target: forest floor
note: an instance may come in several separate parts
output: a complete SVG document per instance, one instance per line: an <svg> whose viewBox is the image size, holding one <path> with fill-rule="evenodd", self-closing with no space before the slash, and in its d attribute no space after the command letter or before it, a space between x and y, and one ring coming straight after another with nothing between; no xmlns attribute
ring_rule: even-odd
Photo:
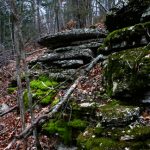
<svg viewBox="0 0 150 150"><path fill-rule="evenodd" d="M16 73L16 64L14 60L10 60L8 64L0 68L0 106L5 105L10 109L16 106L17 106L17 91L14 92L10 94L9 93L7 89L10 83L14 78ZM11 111L11 112L3 116L2 117L0 113L0 150L4 150L6 148L13 138L13 136L21 132L21 127L20 116L17 108L17 112L15 108L15 111ZM31 53L30 54L26 59L27 62L34 60L45 52L46 49L37 48L37 49L32 52L33 51L28 50L27 52ZM27 111L25 118L28 126L29 123L30 125L30 116L28 112ZM38 114L40 110L37 110L36 108L35 112L38 116ZM30 146L33 140L30 140L33 138L30 138L28 143L30 143ZM19 145L20 145L21 141L20 143L16 143ZM19 148L22 149L24 148ZM41 138L43 138L42 136ZM15 147L14 149L16 149ZM23 64L22 65L23 67ZM48 138L47 139L48 141Z"/></svg>

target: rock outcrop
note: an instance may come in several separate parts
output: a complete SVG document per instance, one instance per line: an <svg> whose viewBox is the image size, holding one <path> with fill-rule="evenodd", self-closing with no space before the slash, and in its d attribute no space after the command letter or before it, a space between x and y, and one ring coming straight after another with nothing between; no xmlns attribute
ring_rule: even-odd
<svg viewBox="0 0 150 150"><path fill-rule="evenodd" d="M69 75L70 76L70 80L73 74L75 74L75 69L76 69L87 64L96 56L98 47L102 44L103 40L106 36L106 31L102 30L100 31L97 29L72 29L74 30L69 30L64 32L60 32L53 35L49 35L41 38L38 42L40 45L45 46L50 50L46 52L46 53L35 61L30 64L35 64L40 63L41 67L42 68L48 72L49 76L49 77L54 78L60 80L68 79Z"/></svg>
<svg viewBox="0 0 150 150"><path fill-rule="evenodd" d="M102 30L100 31L99 31L96 29L73 29L71 30L66 31L62 32L59 32L53 35L49 35L42 38L38 41L39 44L46 47L52 48L52 49L60 47L68 46L72 45L72 46L81 44L88 43L88 44L93 41L93 42L96 41L98 42L106 36L106 32Z"/></svg>
<svg viewBox="0 0 150 150"><path fill-rule="evenodd" d="M128 100L133 98L133 100L137 100L140 99L140 95L143 94L146 89L149 88L150 84L150 58L150 47L148 46L146 47L142 47L130 49L115 53L110 55L108 59L108 63L106 67L105 68L105 76L106 78L105 83L107 87L107 92L112 96L116 96L128 99Z"/></svg>
<svg viewBox="0 0 150 150"><path fill-rule="evenodd" d="M103 45L99 48L99 52L107 55L112 53L113 52L117 52L122 50L129 49L137 47L141 47L147 45L150 41L150 22L146 22L144 23L140 23L133 26L127 27L120 29L114 31L109 34L105 39Z"/></svg>
<svg viewBox="0 0 150 150"><path fill-rule="evenodd" d="M150 2L149 0L128 0L124 2L121 2L114 8L108 14L106 18L106 25L108 30L111 31L125 27L131 26L138 23L143 22L149 21L148 19L150 16L148 12L149 12Z"/></svg>

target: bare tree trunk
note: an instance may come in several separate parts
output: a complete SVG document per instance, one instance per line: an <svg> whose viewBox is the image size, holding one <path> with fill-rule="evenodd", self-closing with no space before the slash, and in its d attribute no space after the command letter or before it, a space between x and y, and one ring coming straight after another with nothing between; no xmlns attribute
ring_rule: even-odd
<svg viewBox="0 0 150 150"><path fill-rule="evenodd" d="M14 26L14 41L16 53L17 54L16 61L17 78L18 92L18 102L20 109L20 115L22 122L22 130L26 129L25 128L25 116L24 118L25 113L24 109L23 96L23 90L21 82L21 58L22 60L21 55L21 47L19 37L20 32L19 29L20 27L19 22L19 18L16 8L15 4L15 0L9 0L10 5L12 13Z"/></svg>
<svg viewBox="0 0 150 150"><path fill-rule="evenodd" d="M11 35L11 39L12 47L12 54L14 57L15 52L14 39L14 24L12 20L12 16L10 14L9 19L9 27Z"/></svg>
<svg viewBox="0 0 150 150"><path fill-rule="evenodd" d="M25 70L25 77L27 90L28 96L29 107L31 116L31 124L33 124L33 123L35 119L35 118L34 114L33 109L32 94L30 86L29 71L27 63L25 59L25 53L23 53L23 62ZM35 127L33 131L33 135L35 139L35 145L37 149L37 150L41 150L41 146L38 138L38 135L36 127Z"/></svg>
<svg viewBox="0 0 150 150"><path fill-rule="evenodd" d="M37 21L38 29L39 37L41 34L41 27L40 14L40 0L37 0Z"/></svg>
<svg viewBox="0 0 150 150"><path fill-rule="evenodd" d="M55 15L55 23L57 28L57 32L59 32L60 31L59 26L59 5L58 0L55 2L55 9L54 7Z"/></svg>
<svg viewBox="0 0 150 150"><path fill-rule="evenodd" d="M63 14L64 12L62 10L61 0L58 0L59 6L59 8L60 12L59 10L60 15L59 13L61 26L60 27L61 29L65 27L65 25L64 21L65 23Z"/></svg>
<svg viewBox="0 0 150 150"><path fill-rule="evenodd" d="M50 32L50 13L49 6L47 6L46 9L46 21L48 29L48 35Z"/></svg>
<svg viewBox="0 0 150 150"><path fill-rule="evenodd" d="M37 23L38 25L37 20L37 7L36 0L33 0L32 5L33 10L34 22L33 20L34 24L34 25L36 29L37 32L38 30Z"/></svg>
<svg viewBox="0 0 150 150"><path fill-rule="evenodd" d="M4 33L3 35L4 29L3 31L4 24L4 20L2 19L0 21L0 41L1 45L3 43ZM0 17L2 18L2 14L0 12Z"/></svg>
<svg viewBox="0 0 150 150"><path fill-rule="evenodd" d="M33 0L33 1L32 5L33 4L32 8L33 6L34 16L34 22L36 31L38 34L36 35L40 36L41 32L40 23L41 23L40 18L40 0Z"/></svg>

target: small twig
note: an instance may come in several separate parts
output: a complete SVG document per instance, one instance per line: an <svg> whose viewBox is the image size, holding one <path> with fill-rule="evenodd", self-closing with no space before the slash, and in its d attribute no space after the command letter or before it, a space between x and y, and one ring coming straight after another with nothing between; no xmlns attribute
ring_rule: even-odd
<svg viewBox="0 0 150 150"><path fill-rule="evenodd" d="M13 111L18 108L18 105L16 105L12 107L4 112L5 113L0 114L0 118L1 117Z"/></svg>
<svg viewBox="0 0 150 150"><path fill-rule="evenodd" d="M54 87L49 87L42 81L41 80L42 85L47 88L51 90L54 90Z"/></svg>
<svg viewBox="0 0 150 150"><path fill-rule="evenodd" d="M126 60L127 63L130 69L132 69L132 68L128 60Z"/></svg>
<svg viewBox="0 0 150 150"><path fill-rule="evenodd" d="M31 55L37 52L41 51L46 50L44 47L43 49L39 49L32 52L26 53L26 55Z"/></svg>
<svg viewBox="0 0 150 150"><path fill-rule="evenodd" d="M12 146L16 141L16 139L14 139L10 142L12 143L7 144L9 145L3 150L10 150L10 149Z"/></svg>

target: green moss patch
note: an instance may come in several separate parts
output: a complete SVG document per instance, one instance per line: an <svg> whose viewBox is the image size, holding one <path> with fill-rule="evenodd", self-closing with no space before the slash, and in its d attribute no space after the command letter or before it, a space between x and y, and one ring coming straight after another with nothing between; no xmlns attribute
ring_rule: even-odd
<svg viewBox="0 0 150 150"><path fill-rule="evenodd" d="M131 129L130 127L120 128L112 128L96 127L86 128L86 130L84 132L80 133L78 137L77 138L77 144L79 147L79 149L88 150L122 150L126 148L124 147L131 149L131 150L144 149L148 149L150 148L149 143L150 143L149 138L149 132L150 130L148 126L137 125L137 126Z"/></svg>
<svg viewBox="0 0 150 150"><path fill-rule="evenodd" d="M119 142L106 137L98 137L94 134L94 130L96 129L88 128L87 127L86 131L85 131L78 136L77 141L78 146L82 149L89 150L110 150L108 149L115 150L120 150L125 146L121 143L119 143Z"/></svg>
<svg viewBox="0 0 150 150"><path fill-rule="evenodd" d="M56 121L53 120L43 125L43 127L42 127L44 132L48 135L49 134L53 135L57 135L58 133L58 135L65 144L69 144L71 141L71 131L69 127L68 129L67 122L63 121L64 120Z"/></svg>
<svg viewBox="0 0 150 150"><path fill-rule="evenodd" d="M88 123L86 122L88 121L81 120L79 119L75 119L73 120L69 122L68 121L68 126L73 128L80 129L85 129L86 128Z"/></svg>
<svg viewBox="0 0 150 150"><path fill-rule="evenodd" d="M45 91L43 90L47 90L52 87L57 85L58 83L55 81L48 80L44 81L39 79L37 80L32 80L30 83L31 88L34 89L39 89Z"/></svg>
<svg viewBox="0 0 150 150"><path fill-rule="evenodd" d="M142 23L134 25L135 26L125 27L126 28L116 30L110 33L106 38L104 42L104 44L108 45L109 44L111 43L122 42L122 40L128 40L126 41L130 40L128 39L133 40L132 38L141 35L139 36L146 34L144 35L148 34L145 32L147 27L149 30L150 26L150 22L145 22L147 23Z"/></svg>
<svg viewBox="0 0 150 150"><path fill-rule="evenodd" d="M138 126L137 126L131 130L130 131L128 134L133 136L135 138L133 139L140 140L145 140L149 138L150 138L150 127L148 126L144 126L140 125Z"/></svg>
<svg viewBox="0 0 150 150"><path fill-rule="evenodd" d="M67 145L72 143L76 138L80 132L84 130L87 126L88 125L86 121L78 119L74 119L70 121L69 122L63 119L59 119L61 120L52 120L44 124L42 128L45 134L50 135L58 135L59 138L66 144L67 144Z"/></svg>
<svg viewBox="0 0 150 150"><path fill-rule="evenodd" d="M10 94L14 93L17 89L17 87L9 87L8 89L7 87L7 92Z"/></svg>
<svg viewBox="0 0 150 150"><path fill-rule="evenodd" d="M43 75L42 77L42 75L37 79L35 79L30 82L31 89L32 93L32 96L34 101L38 101L41 104L46 105L51 103L55 96L56 92L56 90L54 89L58 84L58 82L52 80L47 77L48 76ZM24 94L24 102L27 107L28 104L28 100L27 91L25 91Z"/></svg>

